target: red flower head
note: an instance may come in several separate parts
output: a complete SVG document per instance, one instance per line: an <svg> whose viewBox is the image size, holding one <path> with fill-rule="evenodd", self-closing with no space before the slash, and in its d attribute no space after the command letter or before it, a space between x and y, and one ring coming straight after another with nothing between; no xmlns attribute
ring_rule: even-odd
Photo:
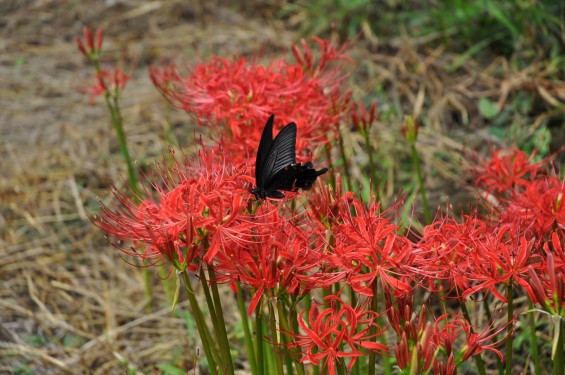
<svg viewBox="0 0 565 375"><path fill-rule="evenodd" d="M327 267L324 255L321 251L323 245L316 240L323 237L316 227L312 227L309 220L304 220L305 216L287 212L277 207L266 211L260 209L253 215L248 215L242 220L249 229L238 233L238 239L231 242L229 246L224 246L216 255L214 261L216 272L220 275L217 282L239 282L244 288L253 290L253 298L249 307L250 314L255 310L263 295L267 294L272 297L279 293L288 293L296 295L301 295L313 289L327 287L332 280L332 274L324 272Z"/></svg>
<svg viewBox="0 0 565 375"><path fill-rule="evenodd" d="M357 357L365 355L364 351L370 351L381 353L388 351L387 346L376 342L375 337L369 333L372 327L378 327L378 333L382 331L376 324L377 314L367 309L366 304L353 308L337 296L331 295L324 299L326 304L322 305L314 303L309 311L307 318L305 318L306 309L299 314L299 324L304 334L291 334L295 338L291 346L300 348L303 356L299 361L304 362L310 362L316 366L324 359L324 367L323 372L329 374L336 374L336 365L343 365L347 362L347 368L351 369L354 365ZM321 307L330 305L326 308Z"/></svg>
<svg viewBox="0 0 565 375"><path fill-rule="evenodd" d="M554 230L565 231L565 183L554 176L544 176L534 181L528 183L524 192L517 194L507 201L500 215L503 222L511 226L522 225L524 231L528 237L535 236L541 239L547 239Z"/></svg>
<svg viewBox="0 0 565 375"><path fill-rule="evenodd" d="M334 135L339 121L347 110L347 95L343 96L339 89L346 76L336 62L344 59L343 49L335 49L327 42L320 39L314 39L321 49L321 55L316 64L311 58L311 53L307 44L303 42L306 58L295 52L300 63L290 63L282 59L276 59L265 65L243 58L229 59L216 56L209 61L196 66L189 75L181 74L175 66L168 66L161 68L153 67L150 72L154 83L172 105L195 115L200 124L208 126L223 124L226 129L216 129L224 138L232 154L240 158L251 157L258 145L262 128L270 114L275 113L280 124L284 125L290 122L296 122L299 132L297 150L306 151L306 144L310 147L328 142Z"/></svg>
<svg viewBox="0 0 565 375"><path fill-rule="evenodd" d="M172 166L159 166L157 170L158 181L150 181L152 188L156 190L158 199L146 198L139 204L133 199L114 192L118 202L112 206L103 205L100 217L95 219L95 223L103 230L119 239L134 242L135 247L131 250L121 249L128 255L141 257L152 265L164 260L180 270L184 270L196 259L201 259L201 256L211 257L242 223L238 220L244 209L245 205L242 197L248 194L244 189L249 182L240 168L232 165L221 150L204 150L198 154L198 165L191 166L188 159L182 164L175 160Z"/></svg>
<svg viewBox="0 0 565 375"><path fill-rule="evenodd" d="M102 45L103 39L103 29L98 29L93 33L91 29L85 26L83 29L84 40L78 36L76 37L77 47L82 54L87 58L92 59L96 55L100 53Z"/></svg>
<svg viewBox="0 0 565 375"><path fill-rule="evenodd" d="M494 153L489 162L484 162L482 166L475 168L474 173L476 176L476 180L475 184L479 187L485 188L489 193L497 195L503 194L508 195L512 195L514 191L525 188L541 171L546 161L537 162L537 163L532 162L534 155L528 158L524 152L516 148L500 150Z"/></svg>
<svg viewBox="0 0 565 375"><path fill-rule="evenodd" d="M386 213L382 213L379 205L374 203L367 205L356 199L350 204L341 205L340 217L344 222L335 228L335 242L334 253L330 256L337 269L341 271L347 279L347 281L356 292L371 296L373 284L377 279L386 290L398 296L408 292L412 289L407 280L415 271L412 266L414 259L412 243L406 238L398 235L399 228L386 218Z"/></svg>
<svg viewBox="0 0 565 375"><path fill-rule="evenodd" d="M129 79L129 74L125 73L122 66L111 69L101 69L97 74L97 81L87 91L92 101L95 96L103 95L107 93L114 97L118 96L123 90Z"/></svg>
<svg viewBox="0 0 565 375"><path fill-rule="evenodd" d="M470 286L469 271L471 266L469 255L490 230L487 223L474 216L464 216L460 224L454 218L447 217L439 219L424 228L422 239L417 243L419 268L427 286L433 292L443 289L449 292L454 289L465 290Z"/></svg>

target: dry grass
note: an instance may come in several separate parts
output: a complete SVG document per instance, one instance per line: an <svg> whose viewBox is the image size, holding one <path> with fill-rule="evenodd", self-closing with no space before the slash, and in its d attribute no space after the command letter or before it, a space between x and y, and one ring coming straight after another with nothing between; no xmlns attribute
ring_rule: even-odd
<svg viewBox="0 0 565 375"><path fill-rule="evenodd" d="M0 41L0 158L1 162L0 197L0 372L57 374L62 373L125 373L128 368L147 373L158 363L173 363L182 368L194 360L196 333L188 332L182 315L172 313L158 277L153 277L155 292L151 313L147 313L140 271L125 263L88 219L98 210L97 198L108 201L110 184L123 185L120 174L126 172L103 104L88 105L88 98L78 92L90 82L90 72L73 42L83 25L106 28L105 50L110 62L126 55L135 66L135 75L128 85L122 103L131 152L141 165L160 156L167 146L164 135L169 122L182 145L192 138L192 119L178 111L169 112L146 75L147 65L166 57L195 56L194 45L204 57L212 53L231 54L285 48L300 37L285 28L284 21L276 21L276 8L271 4L252 4L237 12L210 2L157 1L140 4L126 1L106 2L15 1L0 2L2 37ZM426 112L431 126L422 130L421 149L427 170L440 173L428 180L436 192L435 203L458 190L446 191L445 187L465 184L457 172L459 160L437 159L438 152L456 156L464 145L485 144L486 133L478 130L476 103L477 97L489 97L503 107L510 92L524 89L539 93L541 99L556 106L565 100L565 83L546 79L548 67L534 66L517 72L499 60L484 68L468 63L455 76L446 74L445 65L454 59L440 50L422 51L416 41L390 40L383 46L360 45L352 49L352 57L359 62L354 75L354 91L359 97L372 91L378 83L385 86L393 104L417 116ZM396 125L382 121L375 129L374 142L388 152L406 155ZM185 310L182 302L176 310Z"/></svg>

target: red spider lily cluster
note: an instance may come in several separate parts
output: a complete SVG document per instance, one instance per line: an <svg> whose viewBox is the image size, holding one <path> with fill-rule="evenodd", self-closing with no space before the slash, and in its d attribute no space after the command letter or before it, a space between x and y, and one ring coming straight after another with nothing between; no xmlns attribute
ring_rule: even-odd
<svg viewBox="0 0 565 375"><path fill-rule="evenodd" d="M565 183L555 172L548 159L535 162L522 151L514 149L495 152L491 160L476 168L477 186L485 189L496 198L492 211L490 240L478 249L487 255L489 260L484 255L479 259L484 263L476 269L483 269L476 275L480 277L474 289L490 288L498 282L504 281L517 283L527 292L531 300L553 314L563 315L565 311L565 302L563 288L565 278L564 255L563 251L565 239ZM503 295L496 296L504 301ZM487 253L484 249L491 249Z"/></svg>
<svg viewBox="0 0 565 375"><path fill-rule="evenodd" d="M77 36L76 41L78 49L89 61L93 63L96 69L96 82L85 91L89 94L91 100L97 96L104 95L111 97L117 97L124 88L129 79L129 74L125 73L122 65L111 68L102 68L99 61L103 40L103 29L97 29L93 32L89 27L83 27L83 38Z"/></svg>
<svg viewBox="0 0 565 375"><path fill-rule="evenodd" d="M89 27L83 27L83 39L77 35L76 39L77 47L82 54L89 59L93 56L98 55L101 51L103 39L103 29L96 29L95 33Z"/></svg>
<svg viewBox="0 0 565 375"><path fill-rule="evenodd" d="M221 135L235 157L248 155L257 149L263 126L270 115L275 112L281 124L296 122L300 136L297 142L297 150L307 153L310 147L321 144L327 145L335 138L338 124L348 109L349 94L342 90L343 82L347 76L341 63L349 61L344 54L345 47L335 47L325 39L313 38L319 50L319 55L316 59L309 44L303 40L301 48L294 46L292 52L297 62L292 63L284 59L275 59L264 65L255 59L213 57L208 61L195 66L191 72L182 72L174 65L152 68L150 74L155 85L172 105L194 115L200 124L211 127Z"/></svg>
<svg viewBox="0 0 565 375"><path fill-rule="evenodd" d="M270 114L275 113L280 125L295 121L300 135L297 147L305 157L312 145L332 146L340 121L350 117L360 130L367 133L375 117L376 103L350 107L349 94L343 87L346 75L340 63L347 63L343 48L316 37L317 56L306 41L292 48L295 64L279 58L262 65L255 59L213 57L184 74L175 65L151 68L151 80L171 104L194 115L200 124L213 128L223 137L216 146L203 146L196 157L159 164L154 176L146 176L148 183L140 196L128 197L114 191L116 204L104 206L96 224L113 238L133 243L132 248L119 247L127 255L141 258L147 266L167 264L178 271L198 273L204 285L229 284L233 290L245 289L251 296L246 313L259 316L276 304L280 321L277 333L288 336L284 350L296 356L296 362L320 365L324 373L335 374L341 368L357 366L360 357L394 352L398 367L410 373L456 374L458 365L485 352L504 360L498 347L506 337L502 331L514 321L496 327L491 320L475 327L467 315L430 308L414 309L414 297L424 291L443 304L453 303L462 306L470 299L495 299L510 306L513 294L522 293L546 311L563 316L565 279L565 184L550 170L548 160L536 162L517 149L498 151L475 169L476 184L495 204L487 217L471 214L458 221L446 214L424 228L418 241L410 239L394 217L396 207L385 209L376 201L365 202L345 190L339 175L332 187L320 180L303 201L290 192L282 202L256 202L250 192L253 182L253 164L263 125ZM79 49L87 56L98 53L102 41L85 32L85 42L79 41ZM412 144L416 142L417 123L411 123L405 134ZM397 335L395 342L384 343L386 326ZM128 78L113 75L114 84L120 91ZM110 89L107 80L99 78L102 93ZM323 295L322 303L304 303ZM293 322L282 323L285 311ZM202 270L214 271L207 278Z"/></svg>

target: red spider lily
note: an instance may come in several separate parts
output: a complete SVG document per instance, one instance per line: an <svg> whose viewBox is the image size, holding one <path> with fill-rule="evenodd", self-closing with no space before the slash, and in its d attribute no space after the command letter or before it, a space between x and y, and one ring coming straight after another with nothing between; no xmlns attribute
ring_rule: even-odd
<svg viewBox="0 0 565 375"><path fill-rule="evenodd" d="M343 203L340 216L344 222L335 228L335 234L336 244L331 258L336 267L342 272L353 289L359 293L371 296L373 283L378 279L385 289L392 292L397 296L409 292L411 288L406 279L417 271L412 266L414 260L413 247L412 243L407 239L398 235L399 228L386 219L378 204L371 204L367 206L358 200L353 200L351 205Z"/></svg>
<svg viewBox="0 0 565 375"><path fill-rule="evenodd" d="M536 269L532 266L528 267L530 279L530 283L532 287L528 292L530 299L535 303L539 304L548 312L553 315L565 315L565 273L562 267L556 265L555 259L553 254L549 252L543 266ZM560 242L553 246L562 246L561 242L556 235L551 240Z"/></svg>
<svg viewBox="0 0 565 375"><path fill-rule="evenodd" d="M276 113L279 124L284 125L293 121L297 123L299 131L297 150L306 150L305 146L327 143L335 134L337 124L347 109L347 95L341 95L340 87L346 76L338 65L331 63L344 58L342 49L336 50L326 42L319 39L314 39L323 51L315 68L309 65L303 66L305 62L294 64L281 59L273 60L265 66L243 58L229 59L216 56L209 61L196 66L191 73L185 77L174 65L160 68L153 67L150 72L153 82L172 105L195 115L200 124L214 127L218 124L225 124L226 129L218 129L235 155L243 158L257 148L263 126L270 114Z"/></svg>
<svg viewBox="0 0 565 375"><path fill-rule="evenodd" d="M77 47L82 54L87 58L92 59L96 55L100 53L102 45L103 39L103 29L98 29L93 33L91 29L85 26L83 29L84 42L78 35L76 39Z"/></svg>
<svg viewBox="0 0 565 375"><path fill-rule="evenodd" d="M457 366L467 360L470 356L478 354L484 351L492 351L502 358L502 354L496 348L503 340L487 344L504 330L505 326L494 329L489 329L479 333L473 333L470 323L460 315L452 316L445 314L435 319L433 323L427 320L427 309L423 306L417 318L413 318L408 304L404 303L398 306L390 305L391 299L387 303L395 313L387 313L392 326L397 331L398 342L395 346L395 353L399 367L403 369L410 369L411 373L427 373L433 368L435 374L455 374ZM456 347L464 335L466 344L461 348ZM399 319L390 320L390 316L395 316ZM403 310L405 312L399 315L399 310Z"/></svg>
<svg viewBox="0 0 565 375"><path fill-rule="evenodd" d="M555 272L558 273L565 274L565 231L557 231L553 232L549 241L545 242L543 247L547 258L550 254L554 257L555 265Z"/></svg>
<svg viewBox="0 0 565 375"><path fill-rule="evenodd" d="M372 327L378 327L379 336L381 331L376 322L377 314L366 309L366 304L353 308L334 294L324 298L325 304L321 305L314 303L310 310L306 322L305 317L306 309L299 314L299 325L304 334L289 334L295 338L290 346L300 348L303 356L299 362L310 362L316 366L323 360L323 372L329 374L336 374L338 364L344 366L348 358L347 368L352 369L358 356L363 356L365 351L371 351L379 353L388 352L388 346L375 342L376 336L369 333ZM324 309L320 307L330 305Z"/></svg>
<svg viewBox="0 0 565 375"><path fill-rule="evenodd" d="M340 213L348 207L354 199L354 192L345 192L343 188L343 184L340 176L336 176L336 182L335 187L328 185L324 185L320 179L317 180L315 189L307 197L309 204L309 208L308 212L311 218L323 228L331 232L339 224L343 222Z"/></svg>
<svg viewBox="0 0 565 375"><path fill-rule="evenodd" d="M475 184L479 187L485 188L490 193L511 195L514 191L527 187L534 178L541 172L546 161L537 162L537 163L532 162L534 155L529 157L522 151L516 148L500 150L494 153L489 162L483 162L481 166L476 168L473 172L476 176Z"/></svg>
<svg viewBox="0 0 565 375"><path fill-rule="evenodd" d="M437 348L431 343L433 325L425 320L426 310L424 306L420 311L417 322L414 320L407 320L402 327L397 327L398 331L398 341L394 348L398 366L402 369L410 369L412 373L426 373L432 368L437 352Z"/></svg>
<svg viewBox="0 0 565 375"><path fill-rule="evenodd" d="M503 361L504 359L502 354L496 347L500 346L506 338L502 336L498 341L494 341L503 331L507 329L508 322L497 327L485 329L478 333L472 331L470 323L463 319L461 319L462 324L466 337L466 343L459 353L463 354L459 362L463 362L472 356L479 354L486 351L490 351L494 353Z"/></svg>
<svg viewBox="0 0 565 375"><path fill-rule="evenodd" d="M523 229L529 237L534 236L540 239L545 239L556 229L563 231L565 230L565 183L554 176L544 176L527 184L524 192L515 195L507 201L500 216L502 221L511 225L518 222L528 226Z"/></svg>
<svg viewBox="0 0 565 375"><path fill-rule="evenodd" d="M417 244L419 269L427 288L434 293L442 289L449 291L454 289L465 290L470 287L470 279L469 279L471 264L470 254L486 234L491 230L486 222L473 215L462 217L462 223L458 223L452 218L446 217L437 220L424 228L422 238Z"/></svg>
<svg viewBox="0 0 565 375"><path fill-rule="evenodd" d="M369 133L375 119L377 105L377 101L372 101L368 113L363 100L358 103L360 104L352 103L351 114L351 118L353 126L358 130L365 136Z"/></svg>
<svg viewBox="0 0 565 375"><path fill-rule="evenodd" d="M479 291L489 291L497 298L503 302L507 302L506 298L498 292L497 287L511 283L516 283L527 291L531 289L528 278L528 266L539 262L539 257L535 253L535 241L529 241L523 236L517 238L508 226L495 229L493 233L487 235L478 243L474 247L468 256L469 260L468 278L475 284L463 292L463 297L467 297Z"/></svg>
<svg viewBox="0 0 565 375"><path fill-rule="evenodd" d="M103 95L107 93L112 96L118 96L123 90L129 79L129 74L124 72L122 66L120 66L110 70L106 69L102 69L97 72L97 81L86 91L89 93L91 100L96 96Z"/></svg>
<svg viewBox="0 0 565 375"><path fill-rule="evenodd" d="M333 276L325 271L326 266L323 255L320 250L322 246L316 246L314 239L323 237L316 228L308 227L308 221L302 220L300 216L290 214L282 216L278 208L247 217L245 222L253 228L246 233L239 233L239 240L235 241L216 254L214 261L216 270L219 275L217 282L240 282L242 286L253 291L253 298L248 309L249 315L255 310L263 295L268 294L271 298L280 293L302 295L309 290L326 287L334 282Z"/></svg>
<svg viewBox="0 0 565 375"><path fill-rule="evenodd" d="M198 153L198 166L191 166L188 159L183 163L178 163L175 158L173 165L159 166L157 170L158 179L150 182L159 199L146 198L140 204L114 191L117 201L114 206L102 206L102 214L94 222L103 230L121 240L132 241L137 248L143 248L141 252L135 249L129 250L122 249L127 255L141 257L152 265L163 260L170 262L172 266L180 270L186 269L194 259L207 252L208 257L220 247L233 232L244 231L246 224L237 219L243 214L245 206L242 197L248 194L244 189L250 180L240 171L242 166L235 167L226 159L226 155L217 150L209 150Z"/></svg>

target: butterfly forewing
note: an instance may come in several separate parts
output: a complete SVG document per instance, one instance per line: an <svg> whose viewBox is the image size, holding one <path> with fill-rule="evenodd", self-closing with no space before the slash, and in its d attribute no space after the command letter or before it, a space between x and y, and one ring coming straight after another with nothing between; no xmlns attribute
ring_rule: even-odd
<svg viewBox="0 0 565 375"><path fill-rule="evenodd" d="M269 117L269 118L266 124L261 137L257 154L256 161L256 183L259 185L263 181L265 160L266 161L273 142L272 135L272 130L274 119L274 114Z"/></svg>
<svg viewBox="0 0 565 375"><path fill-rule="evenodd" d="M266 158L261 166L262 168L260 176L257 181L259 187L265 187L275 174L287 166L296 163L295 154L296 132L296 124L290 123L280 131L272 142Z"/></svg>

